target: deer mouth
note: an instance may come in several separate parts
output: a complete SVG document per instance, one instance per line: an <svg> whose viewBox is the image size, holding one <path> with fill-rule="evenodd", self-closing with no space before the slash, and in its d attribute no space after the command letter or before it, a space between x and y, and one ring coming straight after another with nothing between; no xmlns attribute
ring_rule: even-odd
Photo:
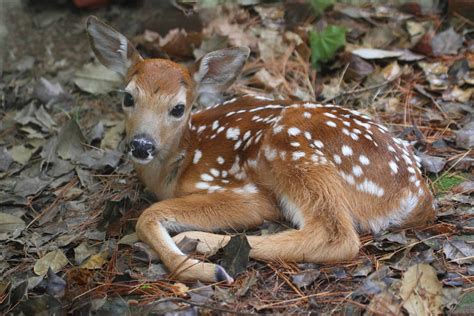
<svg viewBox="0 0 474 316"><path fill-rule="evenodd" d="M147 157L141 158L139 158L134 155L133 155L132 151L129 151L129 156L131 157L132 161L136 163L141 165L145 165L151 162L155 157L155 156L150 153L149 153Z"/></svg>

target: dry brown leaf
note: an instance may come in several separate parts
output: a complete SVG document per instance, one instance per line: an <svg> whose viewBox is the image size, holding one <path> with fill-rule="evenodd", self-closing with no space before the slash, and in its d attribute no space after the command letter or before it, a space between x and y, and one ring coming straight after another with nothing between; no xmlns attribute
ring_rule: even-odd
<svg viewBox="0 0 474 316"><path fill-rule="evenodd" d="M99 269L106 263L108 255L109 254L105 251L106 252L101 252L92 256L84 262L81 266L81 268L89 269L91 270L95 269Z"/></svg>
<svg viewBox="0 0 474 316"><path fill-rule="evenodd" d="M37 261L34 266L34 272L38 275L45 275L50 267L55 274L60 271L64 266L68 264L69 261L61 250L56 250L48 253Z"/></svg>
<svg viewBox="0 0 474 316"><path fill-rule="evenodd" d="M434 268L427 264L418 264L412 266L404 273L402 283L400 290L400 295L403 300L403 307L407 310L410 315L415 315L419 316L424 315L437 315L441 314L441 305L442 285L438 279Z"/></svg>

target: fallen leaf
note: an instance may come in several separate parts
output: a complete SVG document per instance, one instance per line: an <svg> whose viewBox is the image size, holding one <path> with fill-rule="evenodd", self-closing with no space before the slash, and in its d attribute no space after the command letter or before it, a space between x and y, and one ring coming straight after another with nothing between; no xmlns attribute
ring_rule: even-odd
<svg viewBox="0 0 474 316"><path fill-rule="evenodd" d="M92 143L99 142L104 136L105 130L103 121L99 121L90 131L87 135L87 137L86 137L89 144L94 144Z"/></svg>
<svg viewBox="0 0 474 316"><path fill-rule="evenodd" d="M378 59L391 58L395 58L399 57L403 55L403 52L399 51L392 51L379 49L365 48L360 48L352 51L351 53L360 57L364 59Z"/></svg>
<svg viewBox="0 0 474 316"><path fill-rule="evenodd" d="M95 63L89 63L84 65L81 69L77 71L75 75L74 82L81 90L95 95L105 94L118 88L122 82L120 75L110 70L101 64Z"/></svg>
<svg viewBox="0 0 474 316"><path fill-rule="evenodd" d="M85 143L85 139L77 122L73 118L65 124L59 133L56 147L56 151L59 156L63 159L69 160L71 159L78 158L84 151L82 143Z"/></svg>
<svg viewBox="0 0 474 316"><path fill-rule="evenodd" d="M27 163L30 159L33 154L33 149L29 148L24 145L16 145L18 146L14 146L9 150L13 161L23 165Z"/></svg>
<svg viewBox="0 0 474 316"><path fill-rule="evenodd" d="M429 82L431 91L432 90L438 91L442 90L444 91L448 86L448 67L444 63L438 62L433 63L423 62L418 62L418 64L423 70L427 81Z"/></svg>
<svg viewBox="0 0 474 316"><path fill-rule="evenodd" d="M465 264L474 262L474 247L472 244L468 243L463 240L452 240L450 241L446 241L443 246L443 251L447 259L451 260L458 264Z"/></svg>
<svg viewBox="0 0 474 316"><path fill-rule="evenodd" d="M361 263L352 271L351 275L354 277L367 277L373 270L373 266L372 262L368 259L367 260L363 260L365 261Z"/></svg>
<svg viewBox="0 0 474 316"><path fill-rule="evenodd" d="M189 287L182 283L178 282L172 286L172 287L174 294L178 296L185 296L189 290Z"/></svg>
<svg viewBox="0 0 474 316"><path fill-rule="evenodd" d="M425 170L432 173L437 173L441 172L444 168L447 162L445 158L432 156L420 152L416 155L421 159L421 163L424 169Z"/></svg>
<svg viewBox="0 0 474 316"><path fill-rule="evenodd" d="M139 241L138 237L136 233L132 233L127 235L126 235L121 238L118 242L118 244L120 244L132 246L134 243Z"/></svg>
<svg viewBox="0 0 474 316"><path fill-rule="evenodd" d="M42 179L38 177L31 178L27 176L23 176L18 178L17 179L14 189L13 187L13 192L18 195L26 197L27 196L35 195L44 189L50 184L52 179Z"/></svg>
<svg viewBox="0 0 474 316"><path fill-rule="evenodd" d="M322 273L318 270L306 270L293 275L292 276L292 281L297 287L302 288L312 284L320 275Z"/></svg>
<svg viewBox="0 0 474 316"><path fill-rule="evenodd" d="M62 87L60 83L52 82L42 76L37 82L34 88L34 94L39 100L45 104L56 101L65 98L69 97L68 96Z"/></svg>
<svg viewBox="0 0 474 316"><path fill-rule="evenodd" d="M452 312L452 315L467 315L471 314L474 309L474 292L466 292L462 297L459 303L456 307Z"/></svg>
<svg viewBox="0 0 474 316"><path fill-rule="evenodd" d="M346 56L344 61L349 64L347 68L346 73L344 79L359 81L363 79L374 71L374 67L368 62L358 56L351 54L345 54Z"/></svg>
<svg viewBox="0 0 474 316"><path fill-rule="evenodd" d="M458 52L462 45L463 41L463 36L459 34L454 31L453 27L451 27L446 30L442 32L435 35L432 39L431 45L432 47L433 53L435 56L448 55L454 55Z"/></svg>
<svg viewBox="0 0 474 316"><path fill-rule="evenodd" d="M442 297L442 306L447 309L450 310L459 303L463 290L461 287L455 288L445 288L447 287L443 288Z"/></svg>
<svg viewBox="0 0 474 316"><path fill-rule="evenodd" d="M88 258L92 255L97 253L97 249L93 247L89 247L87 243L83 241L80 245L75 248L74 249L74 260L77 265L81 264L84 260Z"/></svg>
<svg viewBox="0 0 474 316"><path fill-rule="evenodd" d="M207 286L203 284L199 281L197 281L193 288L188 291L187 294L189 294L191 301L197 303L202 304L208 302L214 293L214 292L211 286Z"/></svg>
<svg viewBox="0 0 474 316"><path fill-rule="evenodd" d="M404 273L400 290L400 295L403 300L403 307L407 310L410 315L437 315L441 314L441 307L442 285L438 279L434 268L427 264L418 264L412 266Z"/></svg>
<svg viewBox="0 0 474 316"><path fill-rule="evenodd" d="M56 298L62 298L65 294L66 286L66 282L65 280L54 273L51 268L49 268L47 274L47 293L51 295Z"/></svg>
<svg viewBox="0 0 474 316"><path fill-rule="evenodd" d="M3 172L8 170L13 161L12 157L11 156L6 147L2 146L0 146L0 172Z"/></svg>
<svg viewBox="0 0 474 316"><path fill-rule="evenodd" d="M233 277L234 277L240 273L246 271L248 262L249 260L250 246L245 235L236 235L231 238L227 245L223 247L223 252L222 265L225 270Z"/></svg>
<svg viewBox="0 0 474 316"><path fill-rule="evenodd" d="M38 275L45 275L48 271L49 267L55 273L59 272L62 268L68 264L68 260L64 254L61 250L56 250L48 253L37 261L34 266L34 272Z"/></svg>
<svg viewBox="0 0 474 316"><path fill-rule="evenodd" d="M377 314L382 315L396 315L400 314L399 307L399 303L397 299L393 294L386 290L382 292L375 295L371 300L368 306L370 311L376 311ZM369 314L375 314L374 312Z"/></svg>
<svg viewBox="0 0 474 316"><path fill-rule="evenodd" d="M474 146L474 122L471 122L465 126L460 130L456 131L456 146L460 148L468 149L472 149Z"/></svg>
<svg viewBox="0 0 474 316"><path fill-rule="evenodd" d="M26 225L24 221L20 218L9 214L3 213L0 212L0 240L6 240L11 235L19 235L20 232L24 229Z"/></svg>
<svg viewBox="0 0 474 316"><path fill-rule="evenodd" d="M188 254L195 252L198 244L199 242L197 239L189 238L186 236L184 238L180 240L177 244L178 247L183 253Z"/></svg>
<svg viewBox="0 0 474 316"><path fill-rule="evenodd" d="M109 252L105 251L91 256L79 267L92 270L96 269L100 269L107 261L108 253Z"/></svg>
<svg viewBox="0 0 474 316"><path fill-rule="evenodd" d="M458 193L463 194L470 195L474 193L474 181L465 181L453 188L452 190L454 193Z"/></svg>
<svg viewBox="0 0 474 316"><path fill-rule="evenodd" d="M262 68L255 74L253 78L256 82L256 84L265 88L275 89L282 85L284 81L283 78L274 76L267 71L266 69Z"/></svg>
<svg viewBox="0 0 474 316"><path fill-rule="evenodd" d="M382 69L381 73L383 77L386 81L392 81L397 78L401 75L401 69L397 61L394 61Z"/></svg>
<svg viewBox="0 0 474 316"><path fill-rule="evenodd" d="M100 148L105 149L114 150L118 148L120 142L123 138L123 134L125 130L125 126L123 121L118 121L115 125L106 131L103 138L101 142Z"/></svg>

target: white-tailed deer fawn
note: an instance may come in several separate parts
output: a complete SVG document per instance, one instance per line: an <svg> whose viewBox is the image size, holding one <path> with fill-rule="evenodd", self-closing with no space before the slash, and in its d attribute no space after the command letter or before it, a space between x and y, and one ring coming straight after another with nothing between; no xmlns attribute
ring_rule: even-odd
<svg viewBox="0 0 474 316"><path fill-rule="evenodd" d="M212 100L233 83L243 67L249 54L249 48L235 47L207 53L191 71L169 60L157 59L144 60L123 35L94 17L87 20L87 29L95 55L106 66L122 75L125 83L123 105L126 116L126 131L131 157L141 180L161 201L152 205L140 215L136 228L138 236L155 250L172 273L180 279L198 279L204 281L234 281L221 266L188 258L174 243L186 236L199 239L198 252L204 253L228 242L231 237L212 233L227 229L244 229L258 226L266 220L288 219L296 228L272 235L247 237L251 247L250 257L257 259L323 263L351 259L357 255L360 247L358 232L377 232L393 226L404 227L418 225L434 219L433 198L418 168L416 158L403 142L391 136L386 128L355 111L332 105L322 105L317 103L259 99L249 96L231 100L192 114L192 106L196 99ZM169 233L180 233L173 238Z"/></svg>

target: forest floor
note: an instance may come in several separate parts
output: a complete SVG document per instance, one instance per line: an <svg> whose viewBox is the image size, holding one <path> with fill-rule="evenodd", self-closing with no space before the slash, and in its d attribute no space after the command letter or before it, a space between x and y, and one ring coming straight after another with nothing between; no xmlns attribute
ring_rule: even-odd
<svg viewBox="0 0 474 316"><path fill-rule="evenodd" d="M286 313L401 314L473 313L474 309L474 178L472 174L474 159L474 22L452 10L406 5L402 7L333 5L325 10L304 2L208 7L165 1L144 1L134 6L113 5L93 10L80 10L71 6L34 1L5 1L0 18L0 57L0 314L95 314L99 315L154 314ZM166 269L146 245L138 241L133 231L136 218L154 199L138 182L123 147L124 126L119 94L120 80L95 61L85 33L85 19L91 14L98 16L128 36L144 56L169 58L189 64L207 52L228 46L243 45L251 47L252 53L240 79L229 91L228 96L248 94L298 100L315 100L343 105L369 115L389 128L392 134L409 142L421 159L423 170L437 201L437 221L427 226L361 236L362 248L355 260L328 265L250 261L244 252L221 251L207 261L235 263L234 271L240 271L233 285L178 282L169 278ZM251 234L266 234L285 229L285 223L267 223ZM192 254L194 242L179 245Z"/></svg>

